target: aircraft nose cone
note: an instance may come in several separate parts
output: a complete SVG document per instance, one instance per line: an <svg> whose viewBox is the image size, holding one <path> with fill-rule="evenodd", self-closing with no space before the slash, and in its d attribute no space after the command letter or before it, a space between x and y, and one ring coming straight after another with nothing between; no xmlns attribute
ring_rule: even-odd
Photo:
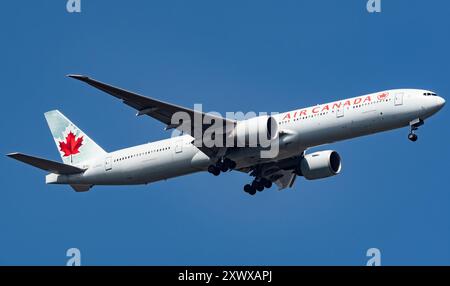
<svg viewBox="0 0 450 286"><path fill-rule="evenodd" d="M437 107L440 109L444 106L446 101L444 100L445 99L439 96L438 95L436 99L437 103Z"/></svg>

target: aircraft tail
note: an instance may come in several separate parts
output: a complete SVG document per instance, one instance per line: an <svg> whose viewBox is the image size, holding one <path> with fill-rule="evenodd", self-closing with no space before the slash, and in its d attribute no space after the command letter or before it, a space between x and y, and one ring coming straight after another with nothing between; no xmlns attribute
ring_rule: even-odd
<svg viewBox="0 0 450 286"><path fill-rule="evenodd" d="M77 165L103 154L106 154L106 152L66 117L62 113L57 110L53 110L45 113L45 116L55 142L63 162L69 165Z"/></svg>

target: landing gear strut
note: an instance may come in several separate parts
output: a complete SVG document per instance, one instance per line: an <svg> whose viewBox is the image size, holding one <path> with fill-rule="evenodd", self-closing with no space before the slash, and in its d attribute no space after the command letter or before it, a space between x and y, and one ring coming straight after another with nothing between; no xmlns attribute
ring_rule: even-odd
<svg viewBox="0 0 450 286"><path fill-rule="evenodd" d="M424 121L418 118L410 122L410 132L408 135L408 139L413 142L415 142L417 141L418 137L415 133L418 129L418 128L424 124Z"/></svg>

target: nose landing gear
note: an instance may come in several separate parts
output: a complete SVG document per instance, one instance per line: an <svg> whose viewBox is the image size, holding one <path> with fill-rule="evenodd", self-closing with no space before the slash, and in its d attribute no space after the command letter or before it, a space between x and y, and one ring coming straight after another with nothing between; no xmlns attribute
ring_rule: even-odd
<svg viewBox="0 0 450 286"><path fill-rule="evenodd" d="M419 118L410 122L410 132L408 135L408 139L413 142L415 142L419 139L418 138L417 134L415 134L415 131L417 131L419 127L423 125L424 123L424 121Z"/></svg>
<svg viewBox="0 0 450 286"><path fill-rule="evenodd" d="M411 134L408 134L408 139L413 142L416 142L418 138L419 137L415 134L413 133L409 133Z"/></svg>

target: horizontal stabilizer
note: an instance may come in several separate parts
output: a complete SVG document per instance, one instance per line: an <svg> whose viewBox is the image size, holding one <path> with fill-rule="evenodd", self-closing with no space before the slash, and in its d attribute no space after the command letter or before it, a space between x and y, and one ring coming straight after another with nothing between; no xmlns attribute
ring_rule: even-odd
<svg viewBox="0 0 450 286"><path fill-rule="evenodd" d="M76 174L84 172L85 170L69 165L49 160L31 156L19 153L13 153L6 155L9 157L41 169L52 173L59 174L67 175L72 174Z"/></svg>

